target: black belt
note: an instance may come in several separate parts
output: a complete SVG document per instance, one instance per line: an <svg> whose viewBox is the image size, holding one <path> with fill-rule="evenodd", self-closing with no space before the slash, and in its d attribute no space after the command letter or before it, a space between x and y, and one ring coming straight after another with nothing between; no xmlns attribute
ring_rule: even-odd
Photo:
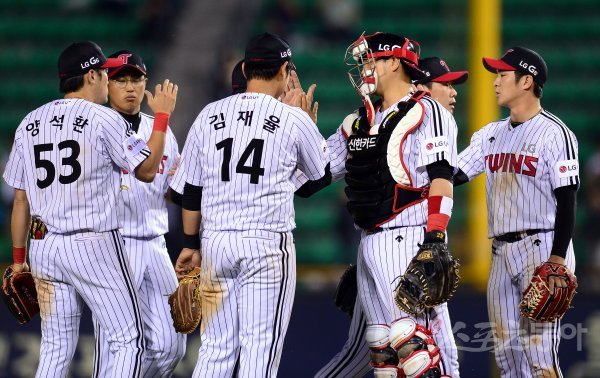
<svg viewBox="0 0 600 378"><path fill-rule="evenodd" d="M528 236L534 235L542 231L542 229L532 229L528 230L519 232L512 232L508 233L495 237L496 240L503 242L512 243L517 242L523 239Z"/></svg>

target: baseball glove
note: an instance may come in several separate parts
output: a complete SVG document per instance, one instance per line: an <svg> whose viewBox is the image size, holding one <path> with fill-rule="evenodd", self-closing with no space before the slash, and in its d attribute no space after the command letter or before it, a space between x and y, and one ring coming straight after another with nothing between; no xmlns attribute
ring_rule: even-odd
<svg viewBox="0 0 600 378"><path fill-rule="evenodd" d="M578 287L577 280L570 270L564 265L556 263L546 262L536 268L530 283L523 293L522 299L520 303L520 309L521 315L530 319L543 322L550 322L562 318L569 307ZM567 282L567 287L554 287L554 294L550 293L548 283L551 276L563 277Z"/></svg>
<svg viewBox="0 0 600 378"><path fill-rule="evenodd" d="M395 290L395 301L398 307L403 311L414 316L421 314L424 310L446 302L454 295L459 283L459 262L452 257L445 242L445 233L437 231L427 232L424 241L419 250L408 266L405 274L401 276Z"/></svg>
<svg viewBox="0 0 600 378"><path fill-rule="evenodd" d="M358 289L357 288L357 266L351 264L345 271L341 277L335 293L334 300L336 307L347 314L352 317L357 296Z"/></svg>
<svg viewBox="0 0 600 378"><path fill-rule="evenodd" d="M30 272L21 272L15 273L10 265L5 271L3 276L2 291L2 296L9 309L19 322L19 323L24 324L30 321L40 311L37 297L37 293L34 280Z"/></svg>
<svg viewBox="0 0 600 378"><path fill-rule="evenodd" d="M194 331L198 326L201 319L200 277L200 268L197 267L183 277L181 280L175 292L170 295L168 300L174 327L177 332L188 334Z"/></svg>

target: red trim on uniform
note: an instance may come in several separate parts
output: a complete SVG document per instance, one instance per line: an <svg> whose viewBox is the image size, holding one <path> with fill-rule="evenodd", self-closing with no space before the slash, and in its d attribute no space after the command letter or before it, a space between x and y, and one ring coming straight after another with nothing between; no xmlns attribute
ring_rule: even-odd
<svg viewBox="0 0 600 378"><path fill-rule="evenodd" d="M26 256L26 248L24 247L14 247L13 245L13 263L16 264L22 264L25 262Z"/></svg>
<svg viewBox="0 0 600 378"><path fill-rule="evenodd" d="M403 146L408 135L414 131L417 127L421 125L425 114L425 110L422 104L419 99L425 94L423 93L415 98L416 102L415 106L420 105L423 111L422 110L421 116L419 120L413 127L406 131L400 143L399 148L399 155L400 161L409 179L409 185L411 186L413 185L413 181L409 171L406 166L404 162L402 153L403 149Z"/></svg>
<svg viewBox="0 0 600 378"><path fill-rule="evenodd" d="M168 123L170 116L171 115L168 113L159 112L154 114L153 132L154 131L156 131L166 133L168 127Z"/></svg>

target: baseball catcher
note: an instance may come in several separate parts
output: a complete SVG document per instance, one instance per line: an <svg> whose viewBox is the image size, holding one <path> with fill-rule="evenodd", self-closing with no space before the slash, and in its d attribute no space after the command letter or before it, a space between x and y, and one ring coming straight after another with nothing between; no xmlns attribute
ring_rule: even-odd
<svg viewBox="0 0 600 378"><path fill-rule="evenodd" d="M9 266L4 273L3 277L2 292L2 296L9 309L20 323L24 324L28 322L40 311L37 296L34 280L30 272L25 271L16 273Z"/></svg>
<svg viewBox="0 0 600 378"><path fill-rule="evenodd" d="M456 291L460 279L458 261L452 257L445 242L445 233L438 231L427 232L424 241L416 255L409 264L405 273L400 277L399 282L395 290L395 302L402 311L415 316L421 314L425 309L433 307L448 301Z"/></svg>
<svg viewBox="0 0 600 378"><path fill-rule="evenodd" d="M565 265L549 262L545 262L535 269L530 283L523 293L522 299L520 303L520 311L523 316L536 321L547 322L551 322L562 318L569 307L578 287L577 280L574 274ZM552 291L549 285L549 279L553 276L563 278L567 284L565 287L554 287Z"/></svg>
<svg viewBox="0 0 600 378"><path fill-rule="evenodd" d="M199 325L201 318L200 278L200 268L197 267L183 277L181 280L175 292L170 295L168 302L170 306L174 327L177 332L188 334L194 331Z"/></svg>

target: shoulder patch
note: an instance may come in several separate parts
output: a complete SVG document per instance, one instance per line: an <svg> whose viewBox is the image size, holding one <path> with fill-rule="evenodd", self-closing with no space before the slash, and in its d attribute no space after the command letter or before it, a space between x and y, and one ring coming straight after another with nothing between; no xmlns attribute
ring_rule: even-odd
<svg viewBox="0 0 600 378"><path fill-rule="evenodd" d="M566 160L558 161L555 165L555 174L560 178L565 178L577 176L579 175L579 165L577 160L572 159L570 160Z"/></svg>

